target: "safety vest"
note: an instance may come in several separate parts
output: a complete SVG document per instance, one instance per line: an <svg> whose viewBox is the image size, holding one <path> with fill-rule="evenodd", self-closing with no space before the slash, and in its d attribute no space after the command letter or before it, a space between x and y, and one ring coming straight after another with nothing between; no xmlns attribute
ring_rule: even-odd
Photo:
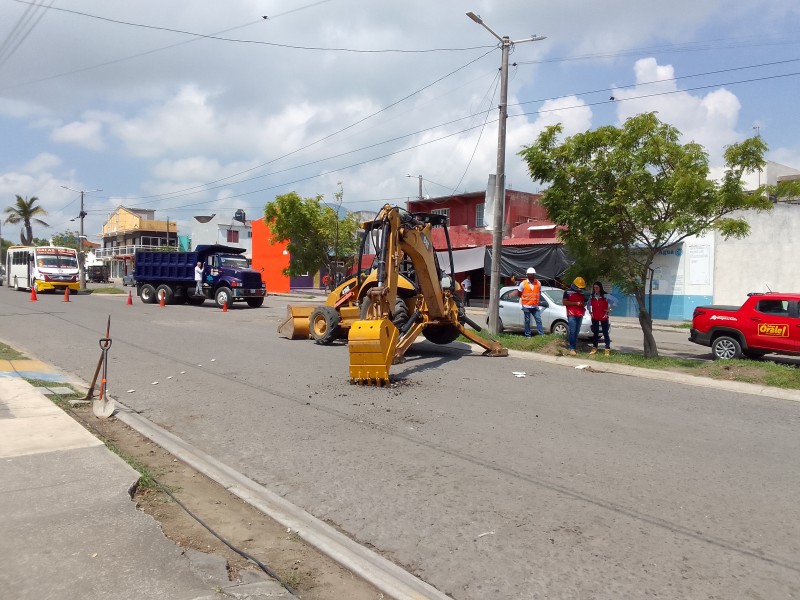
<svg viewBox="0 0 800 600"><path fill-rule="evenodd" d="M591 301L591 314L593 320L608 320L609 303L606 297L596 297L592 294Z"/></svg>
<svg viewBox="0 0 800 600"><path fill-rule="evenodd" d="M565 307L568 316L582 317L585 313L585 306L566 305ZM581 292L569 290L564 295L564 300L575 301L584 301L586 296Z"/></svg>
<svg viewBox="0 0 800 600"><path fill-rule="evenodd" d="M521 299L521 304L524 306L538 306L540 302L541 283L537 280L534 280L533 285L527 278L523 283L523 289Z"/></svg>

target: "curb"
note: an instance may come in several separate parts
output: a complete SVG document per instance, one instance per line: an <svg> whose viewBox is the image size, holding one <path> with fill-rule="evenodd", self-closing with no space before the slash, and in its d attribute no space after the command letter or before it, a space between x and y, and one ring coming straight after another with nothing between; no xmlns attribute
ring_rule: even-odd
<svg viewBox="0 0 800 600"><path fill-rule="evenodd" d="M390 561L364 547L305 511L211 456L195 448L180 438L163 429L117 401L118 408L114 416L167 451L177 458L221 485L227 490L284 526L293 530L306 542L395 600L450 600L448 596Z"/></svg>
<svg viewBox="0 0 800 600"><path fill-rule="evenodd" d="M599 363L595 361L586 361L570 357L559 357L514 350L509 350L509 356L575 368L582 365L590 366L593 371L639 377L648 379L678 383L698 387L722 390L796 402L800 402L800 390L793 390L740 382L721 380L675 372L622 365L611 363ZM473 345L475 351L482 350L479 346Z"/></svg>

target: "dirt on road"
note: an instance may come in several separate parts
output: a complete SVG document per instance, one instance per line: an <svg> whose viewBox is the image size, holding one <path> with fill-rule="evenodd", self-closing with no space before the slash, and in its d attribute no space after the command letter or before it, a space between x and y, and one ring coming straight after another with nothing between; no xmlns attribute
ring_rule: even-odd
<svg viewBox="0 0 800 600"><path fill-rule="evenodd" d="M171 455L162 448L115 418L99 419L93 416L90 403L73 407L70 411L73 417L102 440L136 469L145 473L133 496L138 508L158 520L165 535L179 546L222 557L227 561L227 571L232 582L238 581L243 570L259 570L258 566L232 550L202 526L155 484L149 481L148 474L173 494L177 500L232 545L244 551L266 565L303 600L381 600L385 595L303 541L296 533L287 529Z"/></svg>

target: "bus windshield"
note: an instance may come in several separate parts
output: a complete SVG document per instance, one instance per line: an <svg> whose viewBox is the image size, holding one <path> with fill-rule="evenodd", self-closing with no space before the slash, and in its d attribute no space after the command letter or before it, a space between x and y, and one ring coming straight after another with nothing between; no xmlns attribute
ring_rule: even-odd
<svg viewBox="0 0 800 600"><path fill-rule="evenodd" d="M37 253L37 267L56 268L78 268L78 263L76 255L60 254L49 254L43 255Z"/></svg>

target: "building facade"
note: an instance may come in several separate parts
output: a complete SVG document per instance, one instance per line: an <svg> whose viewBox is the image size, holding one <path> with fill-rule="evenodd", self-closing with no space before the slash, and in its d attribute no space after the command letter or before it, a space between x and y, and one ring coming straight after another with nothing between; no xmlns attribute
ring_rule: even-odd
<svg viewBox="0 0 800 600"><path fill-rule="evenodd" d="M168 248L178 249L177 223L173 221L155 219L155 211L123 207L118 207L103 226L101 247L97 248L95 252L96 259L109 266L110 277L119 278L133 270L133 262L136 250L160 250Z"/></svg>
<svg viewBox="0 0 800 600"><path fill-rule="evenodd" d="M207 216L202 215L194 216L191 221L191 244L194 249L200 245L212 245L216 244L245 249L244 255L251 262L253 258L253 227L251 222L247 221L243 210L237 210L232 217L225 217L214 214Z"/></svg>

